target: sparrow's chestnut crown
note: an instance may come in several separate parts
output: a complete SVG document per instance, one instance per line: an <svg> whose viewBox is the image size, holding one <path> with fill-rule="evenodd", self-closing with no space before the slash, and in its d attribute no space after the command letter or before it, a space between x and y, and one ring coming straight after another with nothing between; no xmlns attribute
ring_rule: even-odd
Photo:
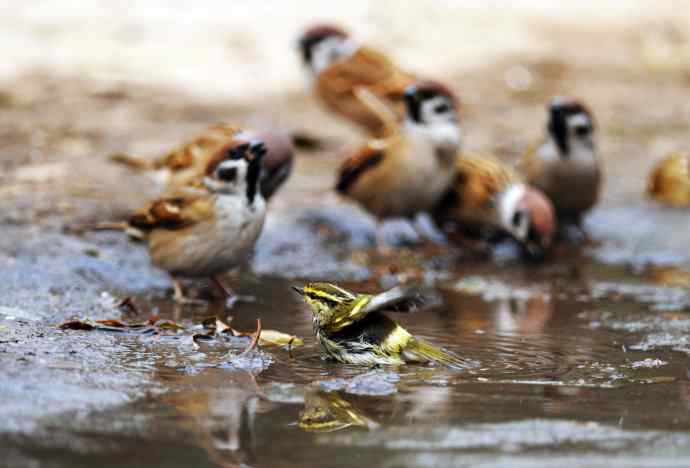
<svg viewBox="0 0 690 468"><path fill-rule="evenodd" d="M347 38L348 34L342 29L336 26L327 24L317 24L307 29L300 37L298 43L300 50L302 54L302 58L305 63L310 64L312 60L312 50L315 45L328 38L332 37L343 38Z"/></svg>

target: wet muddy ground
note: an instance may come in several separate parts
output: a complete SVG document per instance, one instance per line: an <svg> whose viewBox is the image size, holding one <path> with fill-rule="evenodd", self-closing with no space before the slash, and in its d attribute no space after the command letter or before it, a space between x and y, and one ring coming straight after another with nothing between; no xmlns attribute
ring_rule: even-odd
<svg viewBox="0 0 690 468"><path fill-rule="evenodd" d="M690 244L688 211L666 209L644 199L645 177L653 162L668 150L690 148L690 75L686 65L659 66L635 55L641 39L633 34L612 45L592 31L587 37L622 59L608 62L583 54L579 59L511 57L469 72L451 69L446 79L462 94L466 145L469 150L494 152L511 162L543 131L543 103L556 92L586 97L597 118L607 177L604 199L586 222L594 243L582 248L560 247L542 264L522 264L505 245L488 261L444 244L400 248L392 258L373 254L374 220L329 192L343 146L359 141L356 133L324 114L303 91L258 97L252 103L203 99L186 89L107 84L78 75L56 77L44 69L26 74L0 87L0 446L6 466L318 466L554 466L687 466L690 462ZM144 248L116 233L71 234L67 228L85 222L120 219L156 192L145 179L110 163L107 155L120 151L153 156L216 120L249 121L259 108L261 115L324 139L323 149L300 153L292 179L271 204L269 217L251 266L227 278L246 299L229 310L200 283L192 288L209 301L206 307L174 307L166 274L151 268ZM365 369L325 362L313 338L309 313L289 286L313 279L332 280L365 291L376 291L400 282L423 281L439 290L444 302L434 309L398 318L413 332L474 362L461 372L428 367ZM257 324L304 338L305 345L289 349L264 345L243 355L249 337L223 338L195 345L193 339L209 316L233 317L232 327L252 332ZM69 319L146 322L152 314L177 323L182 329L60 330L58 326ZM384 227L393 244L411 235L406 226L393 223ZM132 297L138 310L116 307L124 297Z"/></svg>

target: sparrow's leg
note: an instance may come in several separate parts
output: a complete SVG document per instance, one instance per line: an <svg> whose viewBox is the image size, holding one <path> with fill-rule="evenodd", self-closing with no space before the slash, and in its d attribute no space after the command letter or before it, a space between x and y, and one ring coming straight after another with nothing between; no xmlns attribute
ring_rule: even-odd
<svg viewBox="0 0 690 468"><path fill-rule="evenodd" d="M572 245L581 245L590 243L591 239L582 225L582 219L578 216L574 216L570 217L563 217L558 222L557 238L566 242Z"/></svg>
<svg viewBox="0 0 690 468"><path fill-rule="evenodd" d="M394 254L395 250L391 247L387 241L382 228L379 225L376 230L376 251L379 256L384 257L390 256Z"/></svg>
<svg viewBox="0 0 690 468"><path fill-rule="evenodd" d="M236 293L221 280L219 276L214 276L211 278L213 283L221 292L226 300L226 304L228 308L232 308L235 304L240 298Z"/></svg>
<svg viewBox="0 0 690 468"><path fill-rule="evenodd" d="M183 291L182 286L179 280L173 276L171 276L171 280L173 284L174 292L173 298L175 302L179 304L190 305L198 305L202 306L207 304L205 301L197 299L192 299L185 296Z"/></svg>
<svg viewBox="0 0 690 468"><path fill-rule="evenodd" d="M431 218L428 213L420 213L414 217L411 221L412 226L419 237L420 243L429 242L442 244L446 244L446 238L438 227Z"/></svg>

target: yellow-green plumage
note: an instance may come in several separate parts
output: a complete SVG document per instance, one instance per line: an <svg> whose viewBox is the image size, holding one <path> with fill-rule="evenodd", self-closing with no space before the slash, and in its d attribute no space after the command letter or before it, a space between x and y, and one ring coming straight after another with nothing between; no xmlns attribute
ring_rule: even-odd
<svg viewBox="0 0 690 468"><path fill-rule="evenodd" d="M387 311L410 311L425 303L427 299L412 288L397 287L385 292L375 295L353 293L330 283L311 283L302 288L295 288L312 308L314 333L316 337L328 355L337 361L350 364L373 365L399 365L409 362L434 362L451 367L463 367L463 360L443 350L416 338L396 322L380 312Z"/></svg>

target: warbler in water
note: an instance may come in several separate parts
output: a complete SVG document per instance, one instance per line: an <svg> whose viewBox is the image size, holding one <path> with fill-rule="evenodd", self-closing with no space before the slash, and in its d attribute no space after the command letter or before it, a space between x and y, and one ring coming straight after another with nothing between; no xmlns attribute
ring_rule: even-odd
<svg viewBox="0 0 690 468"><path fill-rule="evenodd" d="M460 358L415 337L396 322L381 312L386 311L408 312L428 303L430 297L423 295L416 287L397 287L376 295L354 293L330 283L310 283L302 288L293 287L311 307L313 314L313 327L316 338L330 357L342 363L365 365L400 365L410 362L437 363L451 367L464 367L464 362Z"/></svg>

